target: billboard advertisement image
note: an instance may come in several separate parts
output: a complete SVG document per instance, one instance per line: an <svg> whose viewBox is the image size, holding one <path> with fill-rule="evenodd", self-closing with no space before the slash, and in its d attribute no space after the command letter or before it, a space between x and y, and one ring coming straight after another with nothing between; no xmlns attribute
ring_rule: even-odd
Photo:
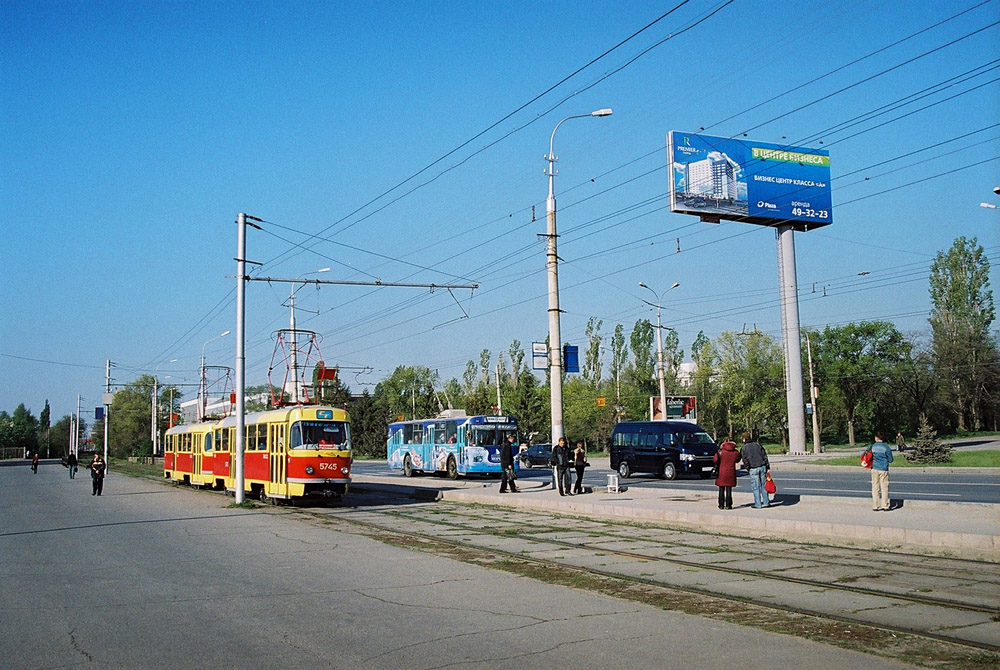
<svg viewBox="0 0 1000 670"><path fill-rule="evenodd" d="M832 223L829 152L825 150L670 131L667 136L667 147L672 212L699 215L708 220L726 219L766 225L787 224L798 230L808 230Z"/></svg>

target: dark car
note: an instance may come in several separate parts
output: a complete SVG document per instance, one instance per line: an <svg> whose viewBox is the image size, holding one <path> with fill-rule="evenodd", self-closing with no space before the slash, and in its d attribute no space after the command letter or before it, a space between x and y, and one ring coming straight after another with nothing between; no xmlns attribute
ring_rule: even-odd
<svg viewBox="0 0 1000 670"><path fill-rule="evenodd" d="M693 474L706 478L710 477L713 466L713 457L719 448L703 428L694 423L682 421L659 421L655 422L620 422L613 429L610 456L610 466L624 478L630 477L633 473L648 472L669 480L675 479L680 474Z"/></svg>
<svg viewBox="0 0 1000 670"><path fill-rule="evenodd" d="M549 467L550 463L552 447L551 444L539 444L528 447L526 450L521 451L518 456L522 467L526 468L530 468L534 466Z"/></svg>

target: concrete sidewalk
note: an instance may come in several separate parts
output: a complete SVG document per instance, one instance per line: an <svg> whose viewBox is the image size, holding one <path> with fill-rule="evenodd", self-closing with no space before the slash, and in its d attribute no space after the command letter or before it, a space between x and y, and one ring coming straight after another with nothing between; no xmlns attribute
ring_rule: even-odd
<svg viewBox="0 0 1000 670"><path fill-rule="evenodd" d="M753 509L751 493L738 488L733 492L734 510L718 510L715 492L664 490L628 486L628 480L621 481L620 493L611 493L605 488L595 488L582 495L560 497L545 479L520 478L518 494L499 494L498 480L444 480L433 477L406 478L388 474L384 476L355 476L352 490L387 490L423 498L486 504L632 522L658 523L738 535L903 551L912 553L955 556L1000 562L1000 506L986 503L960 503L893 499L893 509L888 512L872 512L869 498L783 495L779 491L771 508ZM776 479L781 481L777 473L794 468L772 464Z"/></svg>

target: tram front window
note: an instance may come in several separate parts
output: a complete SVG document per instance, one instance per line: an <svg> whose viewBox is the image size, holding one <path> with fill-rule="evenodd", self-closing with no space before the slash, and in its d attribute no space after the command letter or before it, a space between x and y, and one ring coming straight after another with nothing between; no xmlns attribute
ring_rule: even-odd
<svg viewBox="0 0 1000 670"><path fill-rule="evenodd" d="M334 449L343 450L350 449L349 425L343 422L323 421L301 421L292 425L290 449Z"/></svg>

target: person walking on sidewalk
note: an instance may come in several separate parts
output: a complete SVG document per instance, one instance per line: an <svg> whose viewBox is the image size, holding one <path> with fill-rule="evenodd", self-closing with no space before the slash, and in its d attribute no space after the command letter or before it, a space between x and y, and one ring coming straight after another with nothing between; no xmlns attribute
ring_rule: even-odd
<svg viewBox="0 0 1000 670"><path fill-rule="evenodd" d="M750 482L754 498L753 508L770 507L769 496L765 488L766 475L769 471L769 461L765 450L758 442L753 441L749 433L742 434L743 446L741 450L741 461L748 471L750 476Z"/></svg>
<svg viewBox="0 0 1000 670"><path fill-rule="evenodd" d="M737 484L736 465L740 458L740 453L736 450L736 446L730 437L727 437L713 458L714 462L718 465L718 474L714 484L719 487L718 502L719 509L731 510L733 505L732 498L732 488Z"/></svg>
<svg viewBox="0 0 1000 670"><path fill-rule="evenodd" d="M875 437L875 442L866 449L872 452L871 478L872 484L872 499L873 511L889 511L890 507L889 488L889 465L893 460L892 449L885 443L883 432L877 431Z"/></svg>
<svg viewBox="0 0 1000 670"><path fill-rule="evenodd" d="M557 443L553 449L552 456L553 468L559 495L563 496L568 494L572 495L570 488L570 481L568 470L570 466L571 456L569 448L565 437L560 437Z"/></svg>
<svg viewBox="0 0 1000 670"><path fill-rule="evenodd" d="M586 452L582 442L578 442L576 448L573 453L573 460L576 473L576 481L573 490L575 494L583 494L582 482L585 469L589 464L586 460Z"/></svg>
<svg viewBox="0 0 1000 670"><path fill-rule="evenodd" d="M70 452L67 458L67 467L68 465L70 479L75 479L75 475L77 471L78 465L78 458L74 452Z"/></svg>
<svg viewBox="0 0 1000 670"><path fill-rule="evenodd" d="M102 495L104 478L106 473L106 463L98 452L89 467L91 474L93 487L93 491L92 495L98 496Z"/></svg>
<svg viewBox="0 0 1000 670"><path fill-rule="evenodd" d="M39 461L39 457L37 452L35 452L32 459L31 469L34 474L37 474L38 467Z"/></svg>
<svg viewBox="0 0 1000 670"><path fill-rule="evenodd" d="M896 439L895 439L897 451L901 453L905 450L906 446L905 439L901 432L897 432Z"/></svg>
<svg viewBox="0 0 1000 670"><path fill-rule="evenodd" d="M514 435L508 434L506 441L501 447L500 452L500 462L502 470L501 481L499 492L502 494L507 492L508 484L512 493L516 493L517 489L515 484L514 465L513 457L514 449Z"/></svg>

